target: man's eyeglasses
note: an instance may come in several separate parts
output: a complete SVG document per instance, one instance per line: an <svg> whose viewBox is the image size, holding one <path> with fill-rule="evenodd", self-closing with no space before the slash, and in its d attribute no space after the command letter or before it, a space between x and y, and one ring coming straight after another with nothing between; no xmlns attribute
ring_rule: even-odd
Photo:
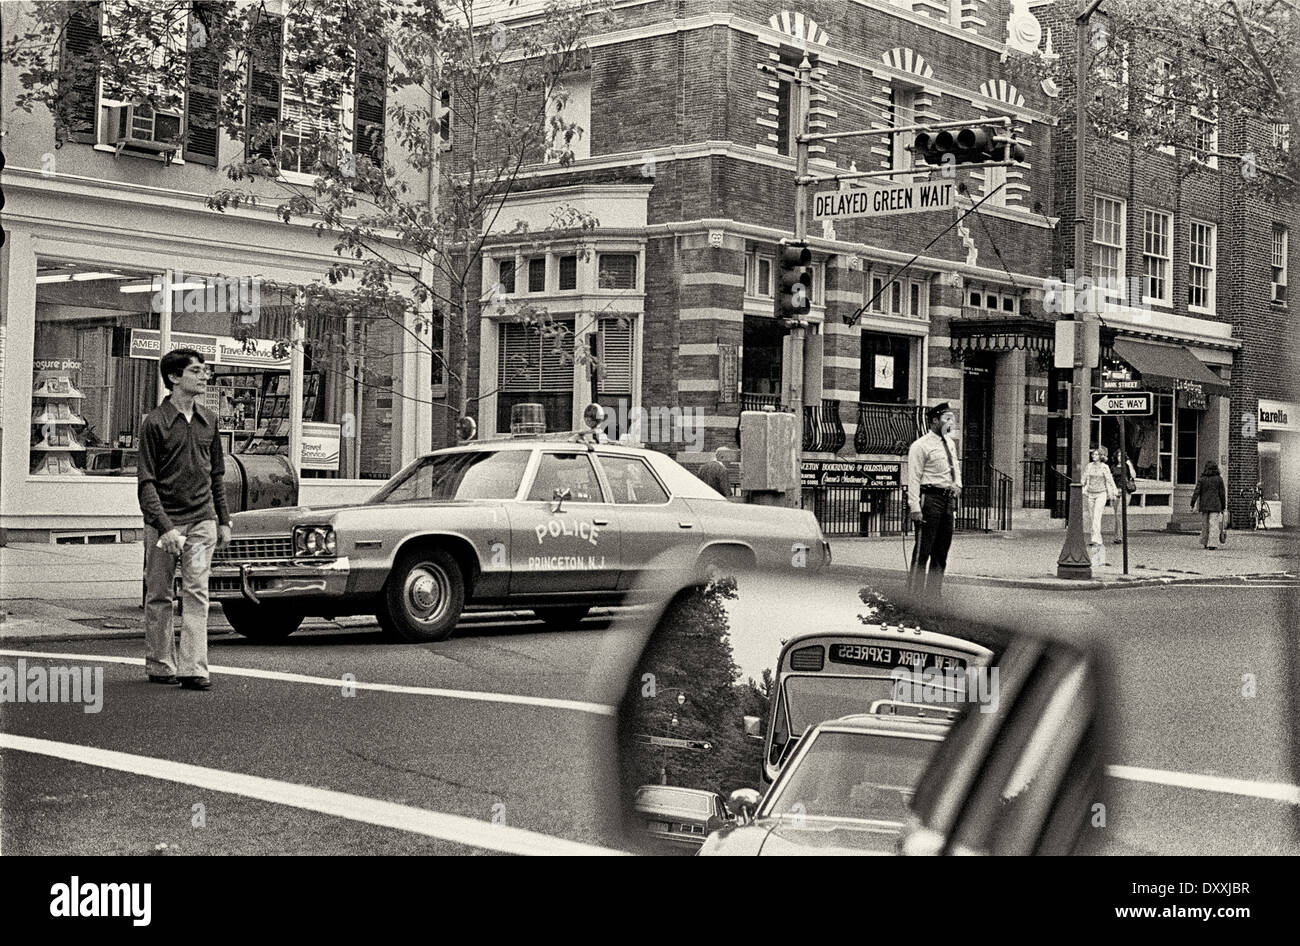
<svg viewBox="0 0 1300 946"><path fill-rule="evenodd" d="M185 374L196 376L211 376L212 373L211 368L206 365L191 365L185 369Z"/></svg>

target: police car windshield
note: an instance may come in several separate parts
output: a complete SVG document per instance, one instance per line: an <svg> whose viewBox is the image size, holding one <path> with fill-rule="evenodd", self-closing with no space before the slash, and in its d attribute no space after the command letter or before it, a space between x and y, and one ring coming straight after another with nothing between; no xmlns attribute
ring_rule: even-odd
<svg viewBox="0 0 1300 946"><path fill-rule="evenodd" d="M888 676L878 677L839 677L819 674L815 675L791 675L784 682L783 690L791 733L798 736L809 726L850 715L868 712L873 701L895 699L894 679ZM944 702L951 707L957 692L945 687L936 686L930 696L936 702ZM916 701L915 696L909 696L909 701ZM950 701L944 701L943 696L948 696Z"/></svg>
<svg viewBox="0 0 1300 946"><path fill-rule="evenodd" d="M851 732L824 731L817 734L798 763L773 789L760 812L760 817L794 815L902 822L906 819L915 786L939 741Z"/></svg>
<svg viewBox="0 0 1300 946"><path fill-rule="evenodd" d="M468 451L425 457L397 475L370 500L371 504L390 504L410 502L483 499L513 499L517 494L530 454L528 450L503 450L499 451Z"/></svg>

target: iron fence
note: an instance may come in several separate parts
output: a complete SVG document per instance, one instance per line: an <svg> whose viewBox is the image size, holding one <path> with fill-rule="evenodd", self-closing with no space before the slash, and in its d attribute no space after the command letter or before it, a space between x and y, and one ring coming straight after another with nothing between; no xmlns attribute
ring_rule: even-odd
<svg viewBox="0 0 1300 946"><path fill-rule="evenodd" d="M913 442L925 432L924 408L916 405L906 405L859 403L857 417L857 428L854 439L854 449L859 454L880 454L905 455Z"/></svg>
<svg viewBox="0 0 1300 946"><path fill-rule="evenodd" d="M846 443L846 435L840 416L840 400L823 400L820 405L804 407L803 441L802 448L804 452L820 452L837 453Z"/></svg>
<svg viewBox="0 0 1300 946"><path fill-rule="evenodd" d="M905 486L861 488L856 486L826 486L803 489L803 508L813 511L824 534L828 536L877 536L898 535L906 530L909 518Z"/></svg>

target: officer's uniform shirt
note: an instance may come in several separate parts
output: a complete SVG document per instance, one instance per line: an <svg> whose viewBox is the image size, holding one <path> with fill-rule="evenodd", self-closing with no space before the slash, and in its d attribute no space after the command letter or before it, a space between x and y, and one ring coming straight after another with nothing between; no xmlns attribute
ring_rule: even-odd
<svg viewBox="0 0 1300 946"><path fill-rule="evenodd" d="M962 487L960 464L955 443L951 438L931 431L916 440L910 448L908 456L908 499L911 512L921 513L921 486L944 488Z"/></svg>

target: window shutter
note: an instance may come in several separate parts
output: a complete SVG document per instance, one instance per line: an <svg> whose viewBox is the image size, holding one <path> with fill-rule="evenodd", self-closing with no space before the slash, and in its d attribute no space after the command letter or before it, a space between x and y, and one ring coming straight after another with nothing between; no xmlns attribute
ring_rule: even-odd
<svg viewBox="0 0 1300 946"><path fill-rule="evenodd" d="M633 335L631 322L622 325L618 319L603 319L600 327L602 342L601 348L602 354L600 393L630 395L632 391Z"/></svg>
<svg viewBox="0 0 1300 946"><path fill-rule="evenodd" d="M354 153L358 156L365 156L376 164L382 164L385 130L387 59L387 51L383 41L369 38L357 49L357 76L354 109Z"/></svg>
<svg viewBox="0 0 1300 946"><path fill-rule="evenodd" d="M538 364L535 335L531 340L533 344L529 351L530 331L528 326L516 323L500 324L500 333L498 367L501 389L506 392L524 392L538 389Z"/></svg>
<svg viewBox="0 0 1300 946"><path fill-rule="evenodd" d="M220 56L211 39L221 18L216 4L212 2L195 2L191 14L203 27L203 45L195 46L195 32L190 33L186 109L187 136L184 148L185 161L213 166L217 164L219 130L218 123Z"/></svg>
<svg viewBox="0 0 1300 946"><path fill-rule="evenodd" d="M274 162L278 135L270 135L254 147L253 138L263 125L279 122L281 117L281 72L283 29L283 17L254 10L253 14L256 18L252 30L253 42L250 52L249 81L249 118L246 130L246 152L248 159L262 157Z"/></svg>
<svg viewBox="0 0 1300 946"><path fill-rule="evenodd" d="M67 131L69 140L94 143L98 108L98 69L89 67L92 49L101 41L101 4L97 2L78 3L70 13L65 32L62 67L65 72L60 91L61 100L67 102Z"/></svg>
<svg viewBox="0 0 1300 946"><path fill-rule="evenodd" d="M566 329L562 338L548 337L537 333L541 348L541 380L540 389L547 391L572 391L574 382L573 352L574 347L573 322L556 323Z"/></svg>

